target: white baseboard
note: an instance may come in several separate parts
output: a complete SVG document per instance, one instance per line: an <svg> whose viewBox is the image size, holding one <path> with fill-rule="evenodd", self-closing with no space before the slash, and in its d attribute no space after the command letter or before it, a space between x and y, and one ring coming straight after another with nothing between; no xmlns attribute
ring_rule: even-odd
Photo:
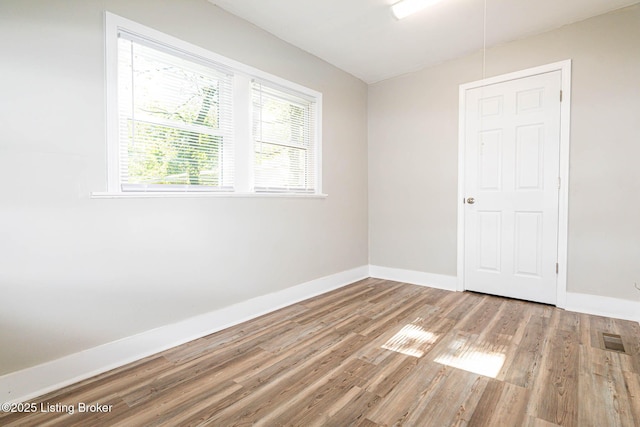
<svg viewBox="0 0 640 427"><path fill-rule="evenodd" d="M369 268L369 274L371 277L407 283L452 291L457 291L457 276L442 275L401 269L370 265Z"/></svg>
<svg viewBox="0 0 640 427"><path fill-rule="evenodd" d="M154 354L301 301L330 291L368 277L368 266L364 266L314 280L270 294L258 297L211 312L158 328L70 355L26 369L0 376L0 402L22 402Z"/></svg>
<svg viewBox="0 0 640 427"><path fill-rule="evenodd" d="M640 301L633 301L601 296L586 294L567 292L566 304L564 308L569 311L615 318L640 322Z"/></svg>
<svg viewBox="0 0 640 427"><path fill-rule="evenodd" d="M640 301L634 301L586 294L566 292L566 303L563 309L575 312L609 317L640 322ZM457 291L457 277L422 272L370 265L368 274L372 277L453 291Z"/></svg>

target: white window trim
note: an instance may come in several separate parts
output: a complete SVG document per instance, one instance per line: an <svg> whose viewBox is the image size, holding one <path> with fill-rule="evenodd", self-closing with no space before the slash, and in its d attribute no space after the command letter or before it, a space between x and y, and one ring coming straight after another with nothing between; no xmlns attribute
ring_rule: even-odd
<svg viewBox="0 0 640 427"><path fill-rule="evenodd" d="M328 194L316 193L255 193L225 192L191 191L189 192L122 192L118 193L114 192L92 192L91 199L138 199L161 198L256 198L288 198L311 199L323 199L328 197Z"/></svg>
<svg viewBox="0 0 640 427"><path fill-rule="evenodd" d="M107 192L92 192L91 198L152 198L175 197L183 198L230 197L273 197L322 198L328 196L322 193L322 93L223 56L151 28L109 12L105 12L105 78L107 161ZM234 93L235 153L235 191L211 191L183 192L177 191L157 192L124 192L120 190L118 146L119 142L118 121L117 77L118 33L121 29L144 38L182 50L230 68L234 70ZM314 128L315 148L315 184L313 193L274 193L254 192L252 186L253 139L251 133L251 87L250 83L252 79L259 79L315 99L317 124ZM242 98L244 102L235 102Z"/></svg>

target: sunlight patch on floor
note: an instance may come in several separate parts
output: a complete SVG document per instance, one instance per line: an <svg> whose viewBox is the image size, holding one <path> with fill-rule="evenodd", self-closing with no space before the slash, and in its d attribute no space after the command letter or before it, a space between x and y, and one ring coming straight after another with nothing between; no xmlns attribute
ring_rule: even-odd
<svg viewBox="0 0 640 427"><path fill-rule="evenodd" d="M423 356L425 347L431 345L437 340L438 336L412 323L405 326L382 346L382 348L410 356L419 358ZM420 317L416 322L421 321Z"/></svg>
<svg viewBox="0 0 640 427"><path fill-rule="evenodd" d="M435 358L434 361L438 363L487 377L494 378L499 374L505 360L505 354L489 346L480 346L469 344L465 339L456 339L449 347L448 352Z"/></svg>

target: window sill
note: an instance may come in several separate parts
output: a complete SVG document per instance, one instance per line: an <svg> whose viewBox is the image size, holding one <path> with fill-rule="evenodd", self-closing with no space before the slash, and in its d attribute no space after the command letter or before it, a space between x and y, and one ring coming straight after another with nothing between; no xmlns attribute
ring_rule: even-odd
<svg viewBox="0 0 640 427"><path fill-rule="evenodd" d="M222 193L204 192L131 192L127 193L109 192L91 192L91 199L127 199L150 198L289 198L324 199L329 196L326 194L314 194L292 193L236 193L226 192Z"/></svg>

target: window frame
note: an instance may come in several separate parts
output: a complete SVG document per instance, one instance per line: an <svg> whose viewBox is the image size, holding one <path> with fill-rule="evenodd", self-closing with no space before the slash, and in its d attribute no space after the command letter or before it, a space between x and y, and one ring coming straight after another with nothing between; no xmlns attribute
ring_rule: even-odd
<svg viewBox="0 0 640 427"><path fill-rule="evenodd" d="M109 12L105 12L105 78L106 117L107 173L107 192L93 192L91 196L96 198L139 197L158 197L263 196L277 196L326 197L322 192L322 93L231 59L167 34ZM167 48L184 52L188 55L198 57L229 70L233 74L232 83L232 109L234 142L234 186L229 190L198 188L169 188L165 191L157 188L147 191L127 191L122 189L124 183L120 181L120 147L118 93L118 37L120 30ZM252 84L254 80L266 83L314 101L315 119L312 128L314 153L313 190L304 192L265 192L261 189L257 191L253 187L254 143L252 132Z"/></svg>

